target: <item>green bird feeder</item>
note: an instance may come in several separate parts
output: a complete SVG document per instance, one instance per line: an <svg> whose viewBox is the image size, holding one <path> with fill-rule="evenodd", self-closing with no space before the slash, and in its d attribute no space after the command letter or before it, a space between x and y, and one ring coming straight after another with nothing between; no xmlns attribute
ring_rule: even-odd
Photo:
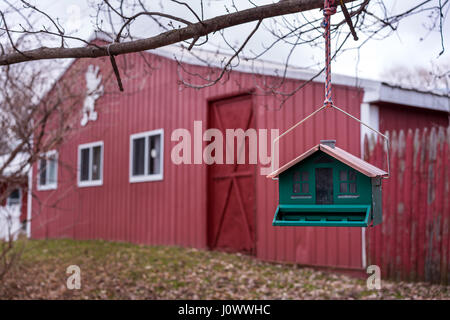
<svg viewBox="0 0 450 320"><path fill-rule="evenodd" d="M325 41L325 100L322 106L292 126L272 141L272 154L276 153L275 144L284 136L319 112L324 109L339 111L384 138L386 143L387 165L388 173L335 146L336 140L323 140L317 145L278 169L274 171L274 155L272 159L272 172L268 177L279 181L279 201L272 224L276 226L322 226L345 227L361 227L376 226L382 222L382 178L389 178L389 138L344 110L333 104L332 97L331 68L331 45L330 18L336 11L337 1L324 0L324 18L322 25L325 29L324 33ZM350 29L354 31L351 20L345 17ZM353 31L355 40L356 35Z"/></svg>
<svg viewBox="0 0 450 320"><path fill-rule="evenodd" d="M382 221L382 178L387 177L388 173L353 155L335 146L335 140L322 140L319 144L304 153L270 174L267 177L279 180L279 201L273 221L273 226L323 226L346 227L365 227L379 225Z"/></svg>

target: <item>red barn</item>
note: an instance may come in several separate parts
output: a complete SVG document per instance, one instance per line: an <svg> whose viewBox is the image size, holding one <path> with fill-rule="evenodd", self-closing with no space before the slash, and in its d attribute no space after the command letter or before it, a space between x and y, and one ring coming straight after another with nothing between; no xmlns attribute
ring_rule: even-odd
<svg viewBox="0 0 450 320"><path fill-rule="evenodd" d="M273 227L271 223L278 199L276 182L269 180L260 171L271 163L241 164L207 164L200 156L212 139L203 133L210 128L217 129L225 138L227 129L269 129L268 139L258 143L269 147L270 129L279 129L280 133L322 105L324 88L321 77L310 83L292 97L280 108L280 101L276 96L264 94L260 84L280 80L272 75L284 66L261 62L251 67L245 61L217 85L199 90L184 87L179 84L180 67L168 48L144 53L115 58L128 76L123 76L125 93L107 93L106 84L94 101L87 102L73 133L59 149L50 154L46 163L40 163L33 168L33 190L31 238L102 239L159 245L173 245L247 252L265 260L293 262L306 265L326 266L359 271L366 265L363 229L359 228L317 228ZM448 124L449 104L447 98L433 94L395 88L382 83L334 75L334 103L379 130ZM332 109L321 113L280 142L280 165L318 143L322 139L336 139L338 146L360 157L364 131L358 123ZM87 77L81 75L72 81L86 89L86 81L103 81L112 71L108 58L74 60L63 77L70 77L71 70L89 70ZM315 73L290 69L280 90L290 92ZM178 164L172 158L181 141L180 133L190 133L193 146L191 150L184 149L180 157L191 162ZM210 69L197 65L193 59L186 67L191 73L207 74ZM150 74L141 72L148 62L155 66ZM244 142L248 152L250 138Z"/></svg>

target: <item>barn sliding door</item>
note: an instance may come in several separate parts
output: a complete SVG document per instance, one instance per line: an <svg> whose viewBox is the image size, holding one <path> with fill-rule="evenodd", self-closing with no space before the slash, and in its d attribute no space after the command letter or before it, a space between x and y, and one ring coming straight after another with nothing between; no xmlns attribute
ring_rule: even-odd
<svg viewBox="0 0 450 320"><path fill-rule="evenodd" d="M221 130L223 137L223 164L213 164L208 166L208 242L211 249L239 252L254 253L255 247L255 164L249 164L249 139L247 138L239 145L238 139L234 139L234 159L233 164L226 164L226 155L232 148L233 142L229 140L227 148L226 130L239 128L245 131L250 128L256 128L252 106L251 96L246 95L217 101L210 104L209 113L209 127ZM245 152L245 164L236 163L240 152Z"/></svg>

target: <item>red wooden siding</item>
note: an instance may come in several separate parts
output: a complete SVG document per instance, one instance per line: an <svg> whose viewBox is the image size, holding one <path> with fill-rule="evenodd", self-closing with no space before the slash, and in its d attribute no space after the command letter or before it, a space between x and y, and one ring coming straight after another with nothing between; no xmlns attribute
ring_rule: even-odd
<svg viewBox="0 0 450 320"><path fill-rule="evenodd" d="M21 189L21 211L20 220L23 224L24 221L25 223L27 219L28 193L28 188L25 183Z"/></svg>
<svg viewBox="0 0 450 320"><path fill-rule="evenodd" d="M380 226L368 229L367 240L368 263L381 266L382 276L396 279L449 283L450 277L450 239L449 235L450 225L449 189L450 183L450 128L443 128L437 128L411 131L390 132L391 142L391 177L383 182L383 222ZM385 165L385 154L381 142L375 144L366 140L367 160L382 167Z"/></svg>
<svg viewBox="0 0 450 320"><path fill-rule="evenodd" d="M383 132L397 130L406 130L410 129L415 130L416 128L421 129L428 127L428 128L441 126L445 127L449 126L449 116L447 112L405 106L386 103L381 103L379 106L379 129Z"/></svg>
<svg viewBox="0 0 450 320"><path fill-rule="evenodd" d="M140 54L126 55L126 68L128 76L122 76L126 93L118 93L115 82L97 102L98 120L78 129L59 150L58 189L49 191L36 191L34 179L33 189L39 200L33 200L32 238L69 237L79 239L105 239L150 244L177 245L208 248L207 232L208 174L207 165L174 165L171 161L171 149L177 142L170 141L172 130L184 127L192 132L194 120L203 121L203 131L208 127L208 101L253 92L252 99L256 129L280 129L280 133L323 104L323 83L311 83L297 93L279 110L280 101L270 95L265 95L257 89L258 81L254 75L233 71L228 81L203 90L181 89L178 84L177 63L172 60L149 54L147 57L155 67L149 75ZM271 224L278 199L277 182L260 175L260 164L254 167L256 174L256 256L261 259L293 262L310 265L330 266L360 270L362 264L361 228L275 228ZM356 155L360 156L360 125L334 110L326 110L280 141L280 165L300 154L323 139L337 139L338 146ZM135 183L129 183L129 135L160 128L164 128L164 177L162 181ZM104 141L103 185L94 187L77 187L76 174L78 144ZM362 89L342 86L334 86L334 103L359 118ZM108 58L76 60L71 68L85 68L90 64L99 65L103 76L112 76ZM289 91L298 86L300 81L288 79L280 90ZM193 72L205 72L205 68L190 66ZM124 57L117 57L118 65L125 66ZM267 77L259 80L271 82L273 78ZM84 87L84 79L79 81Z"/></svg>

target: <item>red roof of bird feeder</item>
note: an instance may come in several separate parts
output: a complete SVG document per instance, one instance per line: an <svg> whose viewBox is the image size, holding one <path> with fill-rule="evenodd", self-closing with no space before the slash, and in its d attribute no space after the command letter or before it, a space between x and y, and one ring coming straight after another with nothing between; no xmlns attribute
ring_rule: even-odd
<svg viewBox="0 0 450 320"><path fill-rule="evenodd" d="M267 178L272 178L276 177L280 174L308 157L316 152L320 150L365 175L372 178L375 177L383 177L389 174L383 170L378 168L346 151L337 147L328 145L329 144L320 143L299 156L292 160L273 172L268 175Z"/></svg>

